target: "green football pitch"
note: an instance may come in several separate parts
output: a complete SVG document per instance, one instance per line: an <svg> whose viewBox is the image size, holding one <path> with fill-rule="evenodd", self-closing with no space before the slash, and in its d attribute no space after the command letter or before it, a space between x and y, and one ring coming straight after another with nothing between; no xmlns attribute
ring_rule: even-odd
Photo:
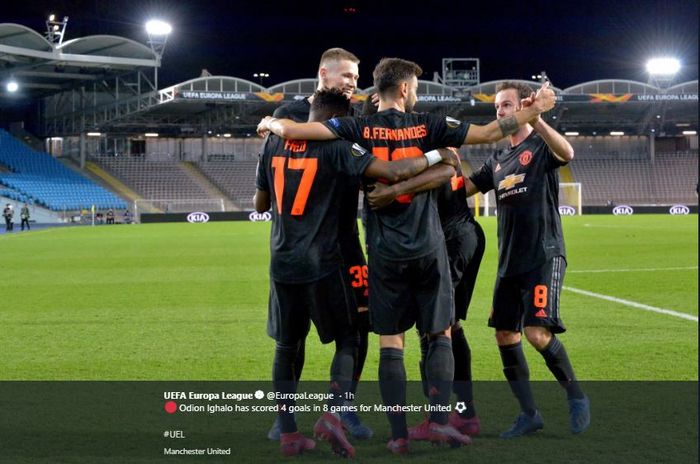
<svg viewBox="0 0 700 464"><path fill-rule="evenodd" d="M0 235L0 257L3 269L0 287L4 307L0 314L0 380L270 380L274 342L266 335L270 223L222 222L203 224L166 224L59 228ZM588 216L563 218L568 254L568 267L561 300L563 318L569 330L562 336L580 380L697 380L698 374L698 216L639 215L626 217ZM473 372L476 380L502 380L501 365L492 330L486 326L497 261L495 218L480 218L487 237L487 247L466 325L474 359ZM326 380L333 346L321 346L313 328L307 342L305 379ZM406 363L408 379L418 379L418 343L414 332L406 336ZM376 379L378 360L377 336L371 335L369 353L363 379ZM526 348L533 379L551 380L551 375L532 349Z"/></svg>

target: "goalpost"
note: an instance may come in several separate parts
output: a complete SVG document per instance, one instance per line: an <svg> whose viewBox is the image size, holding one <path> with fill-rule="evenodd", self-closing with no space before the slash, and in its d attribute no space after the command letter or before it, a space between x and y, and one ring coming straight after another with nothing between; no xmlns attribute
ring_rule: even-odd
<svg viewBox="0 0 700 464"><path fill-rule="evenodd" d="M561 216L567 216L582 215L582 205L581 182L576 182L572 183L559 183L559 211ZM479 193L473 197L473 206L475 215L479 215L488 216L496 214L496 206L492 190L486 196ZM483 214L479 209L483 207Z"/></svg>
<svg viewBox="0 0 700 464"><path fill-rule="evenodd" d="M564 216L567 215L582 215L582 199L581 182L574 182L572 183L559 183L559 205L560 215Z"/></svg>

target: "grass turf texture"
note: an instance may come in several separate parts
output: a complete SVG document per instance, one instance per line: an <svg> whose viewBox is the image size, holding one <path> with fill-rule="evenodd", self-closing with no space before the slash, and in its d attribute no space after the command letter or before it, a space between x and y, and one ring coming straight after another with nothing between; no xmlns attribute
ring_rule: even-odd
<svg viewBox="0 0 700 464"><path fill-rule="evenodd" d="M269 380L274 343L265 333L268 295L269 223L234 222L201 224L164 224L61 228L0 235L0 253L4 270L0 286L5 304L0 316L1 380ZM569 264L564 284L568 286L689 314L698 315L698 216L641 215L628 217L590 216L563 218ZM570 331L562 336L579 378L586 380L696 380L698 376L698 322L649 312L564 290L561 297L562 315ZM488 243L466 325L474 359L473 370L475 380L502 380L501 365L492 330L486 326L497 261L495 218L480 218ZM326 380L333 346L321 346L312 327L308 342L304 379ZM418 345L415 333L406 334L406 364L408 379L418 379ZM551 376L537 352L526 347L533 379L550 380ZM377 336L371 335L364 379L376 379L378 359ZM615 272L621 270L679 268L691 269Z"/></svg>

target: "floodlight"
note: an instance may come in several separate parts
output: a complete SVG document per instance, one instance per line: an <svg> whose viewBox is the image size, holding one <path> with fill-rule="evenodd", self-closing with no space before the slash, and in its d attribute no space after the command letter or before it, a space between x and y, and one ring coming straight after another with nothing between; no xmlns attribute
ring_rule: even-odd
<svg viewBox="0 0 700 464"><path fill-rule="evenodd" d="M684 135L697 135L697 132L694 130L686 130L681 133Z"/></svg>
<svg viewBox="0 0 700 464"><path fill-rule="evenodd" d="M679 60L675 58L654 58L647 61L646 68L650 75L657 76L671 76L676 74L680 69L681 65Z"/></svg>
<svg viewBox="0 0 700 464"><path fill-rule="evenodd" d="M19 86L17 82L13 80L11 80L6 84L6 88L8 92L15 92L18 90Z"/></svg>
<svg viewBox="0 0 700 464"><path fill-rule="evenodd" d="M146 29L148 34L154 36L158 36L169 35L172 31L172 27L170 24L160 20L151 20L146 23Z"/></svg>
<svg viewBox="0 0 700 464"><path fill-rule="evenodd" d="M147 137L157 137L160 135L157 133L145 133L144 136Z"/></svg>
<svg viewBox="0 0 700 464"><path fill-rule="evenodd" d="M610 134L612 136L623 136L624 134L624 132L622 131L611 131Z"/></svg>
<svg viewBox="0 0 700 464"><path fill-rule="evenodd" d="M261 86L263 85L263 80L266 78L270 77L270 74L265 72L258 72L260 73L255 73L254 72L253 77L258 78Z"/></svg>
<svg viewBox="0 0 700 464"><path fill-rule="evenodd" d="M564 133L566 134L564 135L569 136L578 136L579 134L579 132L572 131L568 131Z"/></svg>

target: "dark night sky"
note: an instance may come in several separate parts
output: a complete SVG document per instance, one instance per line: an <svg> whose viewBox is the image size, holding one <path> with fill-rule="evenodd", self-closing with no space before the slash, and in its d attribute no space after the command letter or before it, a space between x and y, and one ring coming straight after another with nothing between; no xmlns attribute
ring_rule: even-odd
<svg viewBox="0 0 700 464"><path fill-rule="evenodd" d="M417 61L425 71L424 78L430 80L434 71L440 71L442 57L480 57L482 82L506 78L527 78L545 69L555 85L562 88L590 80L613 78L647 81L643 63L653 55L665 53L679 57L684 65L678 81L698 79L698 1L619 0L570 2L523 1L516 4L499 0L423 2L341 1L196 1L134 0L112 1L84 0L33 1L7 3L0 14L0 22L17 22L43 33L45 20L49 13L70 17L66 39L95 34L121 35L145 43L144 21L158 16L173 23L174 31L166 47L160 79L162 87L199 76L201 68L207 68L213 75L229 75L255 81L254 72L267 72L272 76L264 82L266 86L289 80L314 76L320 53L331 46L341 46L357 54L361 60L360 88L371 86L371 70L382 56L396 56ZM344 13L344 7L355 7L356 13Z"/></svg>

